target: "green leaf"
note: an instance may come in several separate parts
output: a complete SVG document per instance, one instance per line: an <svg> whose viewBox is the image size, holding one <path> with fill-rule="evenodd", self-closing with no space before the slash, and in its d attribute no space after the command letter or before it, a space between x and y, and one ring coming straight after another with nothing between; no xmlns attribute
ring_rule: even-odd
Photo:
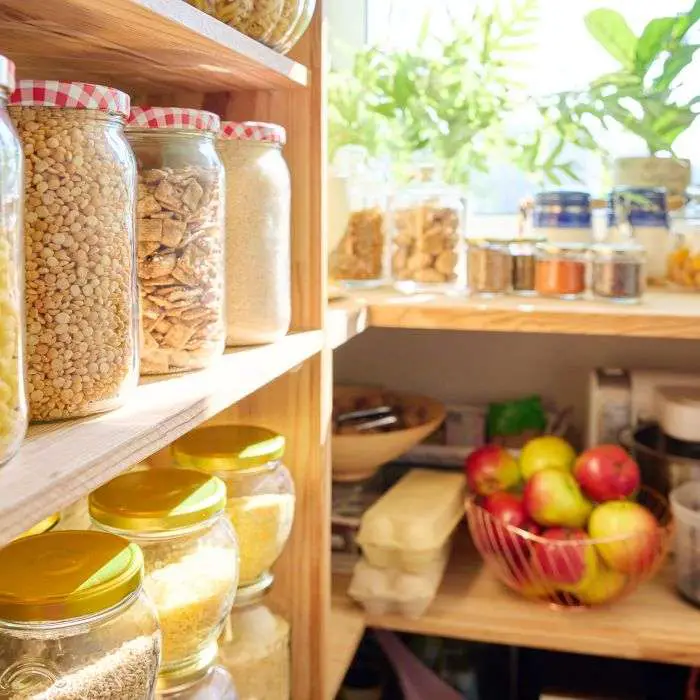
<svg viewBox="0 0 700 700"><path fill-rule="evenodd" d="M695 0L692 8L686 13L681 14L676 20L676 24L672 32L673 40L679 42L685 37L688 32L700 19L700 0Z"/></svg>
<svg viewBox="0 0 700 700"><path fill-rule="evenodd" d="M672 33L677 21L677 17L664 17L651 20L644 29L636 47L636 55L635 59L636 73L641 76L644 76L662 51L666 50L672 38Z"/></svg>
<svg viewBox="0 0 700 700"><path fill-rule="evenodd" d="M592 89L601 88L608 86L619 87L634 87L642 84L642 78L635 74L631 74L625 71L620 71L618 72L605 74L594 80L591 84Z"/></svg>
<svg viewBox="0 0 700 700"><path fill-rule="evenodd" d="M685 44L678 47L667 57L664 63L662 73L653 81L652 88L653 92L663 92L670 89L674 81L681 73L692 61L695 53L700 47L700 45Z"/></svg>
<svg viewBox="0 0 700 700"><path fill-rule="evenodd" d="M632 70L635 65L635 57L637 38L632 31L627 22L620 13L613 10L601 8L588 13L585 18L585 23L590 34L598 41L600 45L624 67Z"/></svg>

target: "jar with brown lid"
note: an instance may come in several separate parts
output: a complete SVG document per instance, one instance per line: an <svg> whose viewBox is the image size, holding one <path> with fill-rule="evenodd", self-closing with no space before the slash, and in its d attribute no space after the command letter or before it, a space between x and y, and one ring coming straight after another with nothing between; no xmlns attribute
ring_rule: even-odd
<svg viewBox="0 0 700 700"><path fill-rule="evenodd" d="M134 246L135 161L124 135L124 125L129 109L129 96L117 90L97 85L51 81L21 80L10 101L10 114L21 136L25 153L25 248L27 339L27 374L31 419L37 421L77 417L120 407L137 382L137 306Z"/></svg>

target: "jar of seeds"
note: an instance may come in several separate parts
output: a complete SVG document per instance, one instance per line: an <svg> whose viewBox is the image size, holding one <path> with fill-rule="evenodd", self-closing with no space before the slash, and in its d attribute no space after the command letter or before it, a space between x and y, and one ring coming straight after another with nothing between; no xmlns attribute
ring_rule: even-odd
<svg viewBox="0 0 700 700"><path fill-rule="evenodd" d="M511 288L513 293L520 296L531 296L535 294L536 261L537 257L537 247L538 243L542 243L544 239L534 238L519 238L512 241L510 245L510 252L512 260L512 284Z"/></svg>
<svg viewBox="0 0 700 700"><path fill-rule="evenodd" d="M494 239L467 239L467 264L468 286L471 294L479 296L493 296L507 293L510 289L512 278L512 260L509 241Z"/></svg>
<svg viewBox="0 0 700 700"><path fill-rule="evenodd" d="M642 245L634 241L626 242L597 244L592 249L591 274L591 287L594 297L603 300L625 303L638 303L641 299L644 292L646 280L645 264L646 260L646 253Z"/></svg>
<svg viewBox="0 0 700 700"><path fill-rule="evenodd" d="M133 107L127 127L127 136L136 156L138 169L137 234L137 264L141 305L141 374L161 374L205 367L223 353L225 341L224 316L224 170L214 145L220 124L217 115L193 109L153 107Z"/></svg>
<svg viewBox="0 0 700 700"><path fill-rule="evenodd" d="M137 382L137 306L134 248L135 159L124 136L124 123L129 111L129 95L108 87L81 83L23 80L11 98L9 110L23 142L25 155L25 264L26 286L27 373L31 420L42 421L87 415L119 407Z"/></svg>

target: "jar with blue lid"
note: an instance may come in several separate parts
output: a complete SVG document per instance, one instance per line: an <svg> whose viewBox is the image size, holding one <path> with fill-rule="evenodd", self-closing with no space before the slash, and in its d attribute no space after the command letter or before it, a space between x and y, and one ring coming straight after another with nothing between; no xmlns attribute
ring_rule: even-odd
<svg viewBox="0 0 700 700"><path fill-rule="evenodd" d="M592 219L590 194L583 192L560 190L539 192L535 197L532 220L533 233L553 243L590 243L592 239Z"/></svg>

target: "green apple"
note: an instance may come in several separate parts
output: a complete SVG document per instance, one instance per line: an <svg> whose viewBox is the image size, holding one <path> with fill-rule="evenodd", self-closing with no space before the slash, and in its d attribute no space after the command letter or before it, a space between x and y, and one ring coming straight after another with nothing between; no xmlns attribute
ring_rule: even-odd
<svg viewBox="0 0 700 700"><path fill-rule="evenodd" d="M526 483L523 498L525 508L530 517L538 524L549 527L558 526L572 528L584 528L592 509L592 505L584 496L577 482L571 473L553 468L549 468L535 473Z"/></svg>
<svg viewBox="0 0 700 700"><path fill-rule="evenodd" d="M562 438L555 436L542 436L530 440L522 449L519 462L522 475L525 480L529 479L536 473L545 469L557 469L563 471L571 471L576 458L576 453L570 444Z"/></svg>
<svg viewBox="0 0 700 700"><path fill-rule="evenodd" d="M624 590L627 583L627 577L622 573L600 566L595 576L581 585L570 591L574 594L582 604L589 605L597 605L605 603L618 597Z"/></svg>

